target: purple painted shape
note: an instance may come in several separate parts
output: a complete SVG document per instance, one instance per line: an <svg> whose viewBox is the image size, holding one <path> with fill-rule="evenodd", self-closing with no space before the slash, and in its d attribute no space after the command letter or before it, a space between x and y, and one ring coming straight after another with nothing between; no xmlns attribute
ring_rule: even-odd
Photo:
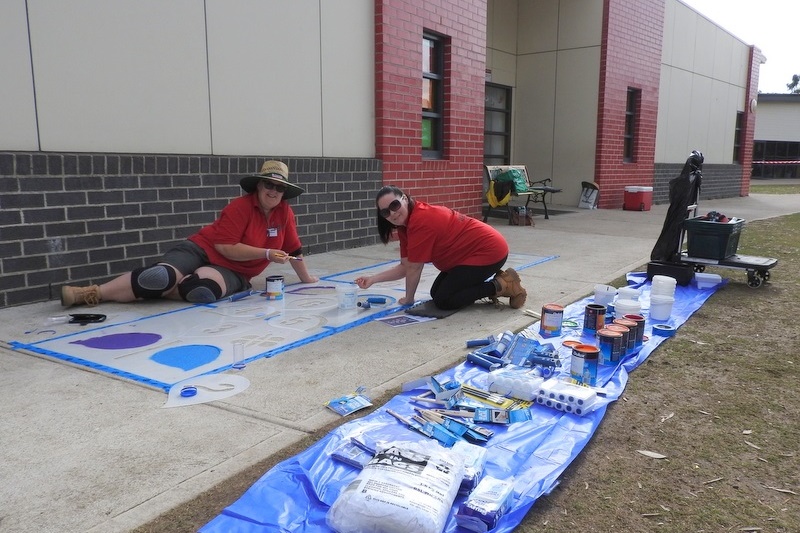
<svg viewBox="0 0 800 533"><path fill-rule="evenodd" d="M112 350L120 350L124 349L137 348L154 344L162 339L161 335L153 333L118 333L109 335L94 337L82 340L72 341L69 344L77 344L92 348Z"/></svg>

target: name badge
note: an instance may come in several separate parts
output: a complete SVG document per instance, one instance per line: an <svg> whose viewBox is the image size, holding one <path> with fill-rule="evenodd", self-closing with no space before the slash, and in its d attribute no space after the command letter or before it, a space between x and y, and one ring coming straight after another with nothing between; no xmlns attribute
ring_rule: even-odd
<svg viewBox="0 0 800 533"><path fill-rule="evenodd" d="M268 228L268 229L267 233L269 237L277 237L278 233L278 229L276 228Z"/></svg>

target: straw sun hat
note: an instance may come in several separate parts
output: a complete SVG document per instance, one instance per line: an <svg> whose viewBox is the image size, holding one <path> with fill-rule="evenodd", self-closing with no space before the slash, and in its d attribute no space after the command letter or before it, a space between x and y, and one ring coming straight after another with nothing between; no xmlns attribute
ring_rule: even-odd
<svg viewBox="0 0 800 533"><path fill-rule="evenodd" d="M255 191L259 181L265 180L287 187L282 198L287 200L298 196L304 192L302 188L288 181L289 170L286 164L280 161L272 160L264 162L259 173L255 175L244 176L240 181L241 188L246 192L251 193Z"/></svg>

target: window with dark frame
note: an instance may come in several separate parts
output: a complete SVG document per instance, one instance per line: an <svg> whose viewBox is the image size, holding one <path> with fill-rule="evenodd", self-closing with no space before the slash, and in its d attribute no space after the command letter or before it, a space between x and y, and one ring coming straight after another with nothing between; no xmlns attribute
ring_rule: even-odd
<svg viewBox="0 0 800 533"><path fill-rule="evenodd" d="M733 162L736 163L742 164L742 157L741 142L743 130L744 113L740 112L737 112L735 127L734 143L733 150Z"/></svg>
<svg viewBox="0 0 800 533"><path fill-rule="evenodd" d="M484 138L484 165L510 165L511 113L511 87L487 83L485 89L485 115Z"/></svg>
<svg viewBox="0 0 800 533"><path fill-rule="evenodd" d="M441 159L443 155L444 89L444 42L441 37L427 32L423 34L422 75L422 129L421 133L422 155L424 159Z"/></svg>
<svg viewBox="0 0 800 533"><path fill-rule="evenodd" d="M636 133L639 110L639 105L641 90L632 88L628 88L627 97L625 119L625 126L623 138L623 161L627 163L635 163Z"/></svg>

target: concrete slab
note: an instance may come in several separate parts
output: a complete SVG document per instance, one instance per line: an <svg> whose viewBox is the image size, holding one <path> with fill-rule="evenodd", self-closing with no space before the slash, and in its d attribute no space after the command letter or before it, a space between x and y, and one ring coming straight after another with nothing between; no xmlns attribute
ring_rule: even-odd
<svg viewBox="0 0 800 533"><path fill-rule="evenodd" d="M164 410L165 393L0 346L0 447L3 451L0 493L2 531L129 531L262 459L339 417L323 407L324 402L363 385L374 395L463 360L465 339L527 327L533 320L518 310L476 304L447 318L397 329L374 321L274 357L249 364L243 373L252 383L246 391L222 401ZM654 206L651 211L581 210L557 206L568 213L535 219L536 227L508 226L503 218L489 221L506 236L514 253L542 256L557 255L557 259L520 272L529 296L525 307L538 311L544 303L568 304L590 293L595 284L608 282L646 263L662 226L667 206ZM753 195L749 197L702 202L702 212L715 210L751 221L800 211L800 195ZM356 265L397 259L397 246L379 246L308 256L309 267L316 275L331 275ZM0 340L10 341L21 328L36 327L47 316L64 313L57 301L0 309ZM130 312L130 305L104 304L100 309L106 314ZM290 267L269 271L283 274L292 282ZM153 302L153 310L176 305L171 302Z"/></svg>

